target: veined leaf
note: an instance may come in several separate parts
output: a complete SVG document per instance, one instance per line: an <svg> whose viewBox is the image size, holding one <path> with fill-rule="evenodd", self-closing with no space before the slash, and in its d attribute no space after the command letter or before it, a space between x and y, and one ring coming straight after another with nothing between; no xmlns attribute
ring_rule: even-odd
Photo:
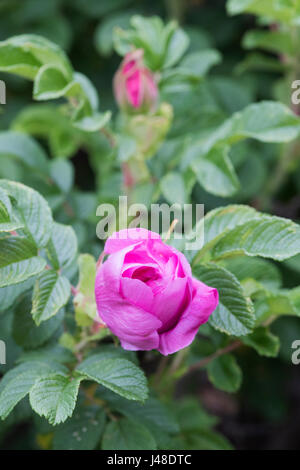
<svg viewBox="0 0 300 470"><path fill-rule="evenodd" d="M156 442L151 434L145 426L130 419L126 418L122 418L116 422L110 422L106 427L103 438L102 445L102 450L156 450L157 448Z"/></svg>
<svg viewBox="0 0 300 470"><path fill-rule="evenodd" d="M26 396L34 385L37 379L52 373L57 373L66 374L69 370L58 363L50 361L35 361L33 362L26 362L12 369L4 375L0 383L0 418L5 419L21 399Z"/></svg>
<svg viewBox="0 0 300 470"><path fill-rule="evenodd" d="M57 374L53 374L37 380L30 391L30 403L34 411L48 420L51 425L56 425L64 422L68 417L72 416L76 403L81 378L72 378Z"/></svg>
<svg viewBox="0 0 300 470"><path fill-rule="evenodd" d="M269 357L275 357L278 355L280 344L279 338L274 335L265 327L257 327L253 333L247 336L241 338L242 342L247 345L254 348L257 351L259 355Z"/></svg>
<svg viewBox="0 0 300 470"><path fill-rule="evenodd" d="M250 207L239 205L231 205L226 207L216 209L207 214L196 226L196 233L204 229L204 239L205 245L198 253L192 262L196 265L206 251L211 250L211 255L214 259L217 258L244 254L248 256L260 256L277 260L283 260L293 256L300 252L300 227L290 220L261 213Z"/></svg>
<svg viewBox="0 0 300 470"><path fill-rule="evenodd" d="M17 359L17 363L21 363L31 361L29 362L36 361L55 361L59 363L65 364L72 363L76 362L76 358L70 350L63 347L58 344L54 344L50 343L49 345L45 345L44 347L35 349L35 350L23 352Z"/></svg>
<svg viewBox="0 0 300 470"><path fill-rule="evenodd" d="M11 237L0 239L0 287L4 287L20 283L41 272L46 267L46 261L37 255L37 250L35 245L30 241L23 238L9 236Z"/></svg>
<svg viewBox="0 0 300 470"><path fill-rule="evenodd" d="M91 450L95 449L100 439L104 429L105 423L105 414L103 410L96 406L87 406L82 404L81 406L78 404L75 409L72 417L65 423L57 427L54 432L53 445L54 450Z"/></svg>
<svg viewBox="0 0 300 470"><path fill-rule="evenodd" d="M196 224L195 232L199 233L204 229L204 250L208 246L212 246L227 233L236 227L244 224L248 221L259 217L259 213L253 208L241 205L229 205L229 206L217 208L211 211L202 219ZM201 255L201 250L198 254Z"/></svg>
<svg viewBox="0 0 300 470"><path fill-rule="evenodd" d="M0 233L3 232L10 232L14 231L23 227L23 224L17 221L12 221L10 215L12 211L11 205L8 196L5 191L1 190L0 191Z"/></svg>
<svg viewBox="0 0 300 470"><path fill-rule="evenodd" d="M228 156L229 149L226 145L222 147L215 147L204 156L197 158L192 161L191 167L197 178L198 183L207 191L213 194L224 197L232 196L239 188L239 182L233 166Z"/></svg>
<svg viewBox="0 0 300 470"><path fill-rule="evenodd" d="M242 380L242 372L236 361L235 356L227 354L217 358L210 362L207 368L209 380L218 388L224 391L232 393L237 391L240 388Z"/></svg>
<svg viewBox="0 0 300 470"><path fill-rule="evenodd" d="M2 154L9 155L18 160L35 172L38 170L47 176L48 168L48 163L46 155L42 147L34 140L26 134L14 131L5 131L0 133L0 155Z"/></svg>
<svg viewBox="0 0 300 470"><path fill-rule="evenodd" d="M72 227L64 225L54 222L53 225L51 237L46 248L51 263L55 269L62 269L73 262L77 254L77 238L75 233Z"/></svg>
<svg viewBox="0 0 300 470"><path fill-rule="evenodd" d="M45 199L36 191L20 183L6 180L0 180L0 188L6 190L11 197L16 200L17 208L17 216L21 223L25 225L24 232L32 238L38 247L43 247L47 244L51 234L53 220L50 208Z"/></svg>
<svg viewBox="0 0 300 470"><path fill-rule="evenodd" d="M244 256L240 256L235 258L229 259L225 261L225 267L231 272L235 275L240 282L249 280L253 279L257 282L261 283L266 289L279 289L282 282L280 270L278 268L275 264L265 259L255 258L251 258Z"/></svg>
<svg viewBox="0 0 300 470"><path fill-rule="evenodd" d="M63 320L64 316L64 310L59 311L57 315L46 322L43 322L40 326L36 326L31 314L31 292L23 296L16 307L14 312L14 316L12 334L14 339L17 344L25 349L32 349L40 346L50 339L53 334L57 331Z"/></svg>
<svg viewBox="0 0 300 470"><path fill-rule="evenodd" d="M219 141L229 143L233 143L246 138L252 138L264 142L287 142L293 140L299 135L300 129L300 121L299 117L292 113L288 107L280 103L269 101L259 103L251 104L242 111L236 113L221 126L212 137L212 141Z"/></svg>
<svg viewBox="0 0 300 470"><path fill-rule="evenodd" d="M77 369L78 373L87 379L93 380L126 398L132 400L144 401L148 395L147 384L145 376L141 369L129 361L122 359L102 359L101 354L91 356L80 364Z"/></svg>
<svg viewBox="0 0 300 470"><path fill-rule="evenodd" d="M215 258L225 257L235 253L239 254L243 253L249 256L258 256L275 259L281 261L300 253L300 227L291 220L262 214L258 219L247 222L243 225L240 225L226 235L216 244L212 250L212 257Z"/></svg>
<svg viewBox="0 0 300 470"><path fill-rule="evenodd" d="M240 141L250 138L263 142L272 142L277 143L284 142L288 142L296 139L300 132L300 118L293 113L288 107L281 103L270 101L263 101L263 102L251 104L247 106L241 111L235 113L215 130L206 137L191 143L187 148L183 160L184 164L192 164L194 159L199 159L206 156L213 149L221 145L231 145Z"/></svg>
<svg viewBox="0 0 300 470"><path fill-rule="evenodd" d="M38 278L34 287L32 307L32 316L37 325L46 320L54 316L68 301L70 294L70 284L67 278L61 276L53 270L45 270Z"/></svg>
<svg viewBox="0 0 300 470"><path fill-rule="evenodd" d="M168 434L175 434L179 432L179 427L177 422L172 414L160 401L152 397L148 398L145 403L138 403L124 399L118 395L112 394L107 390L100 390L100 398L102 398L109 403L112 410L115 410L127 417L133 419L137 422L146 425L154 437L158 440L163 433Z"/></svg>
<svg viewBox="0 0 300 470"><path fill-rule="evenodd" d="M193 269L194 275L200 280L208 285L218 289L220 301L218 306L210 317L209 322L216 329L230 335L240 336L249 334L253 328L255 323L255 319L253 307L251 301L244 296L242 287L234 275L225 269L212 263L200 265Z"/></svg>
<svg viewBox="0 0 300 470"><path fill-rule="evenodd" d="M31 277L26 281L0 288L0 312L3 311L3 312L13 305L20 295L32 288L34 281L34 277Z"/></svg>

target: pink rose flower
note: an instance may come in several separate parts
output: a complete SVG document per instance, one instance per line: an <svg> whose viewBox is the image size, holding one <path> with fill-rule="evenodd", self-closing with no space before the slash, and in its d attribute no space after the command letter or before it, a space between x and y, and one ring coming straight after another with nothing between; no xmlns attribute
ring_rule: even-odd
<svg viewBox="0 0 300 470"><path fill-rule="evenodd" d="M124 59L115 75L113 84L114 86L114 92L116 100L120 107L127 110L136 110L143 111L154 110L156 106L158 97L158 89L153 74L144 66L143 59L144 50L138 49L127 54Z"/></svg>
<svg viewBox="0 0 300 470"><path fill-rule="evenodd" d="M184 255L174 248L165 244L158 234L141 228L122 230L114 234L106 242L104 252L110 256L99 268L96 276L95 289L96 302L99 315L109 328L120 340L123 348L129 350L149 350L156 349L164 355L171 354L191 344L201 325L206 322L218 304L218 293L216 289L208 286L192 277L191 268Z"/></svg>

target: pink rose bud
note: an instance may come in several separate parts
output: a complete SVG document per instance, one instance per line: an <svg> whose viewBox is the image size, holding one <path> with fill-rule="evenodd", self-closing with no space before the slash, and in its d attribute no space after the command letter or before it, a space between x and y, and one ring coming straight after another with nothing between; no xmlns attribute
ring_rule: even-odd
<svg viewBox="0 0 300 470"><path fill-rule="evenodd" d="M206 322L218 304L218 293L216 289L208 286L192 277L191 268L184 255L172 247L165 244L158 234L141 228L122 230L112 235L106 242L104 251L109 256L97 271L95 286L95 294L98 313L111 331L120 339L123 348L129 350L149 350L156 349L164 355L171 354L191 344L201 325Z"/></svg>
<svg viewBox="0 0 300 470"><path fill-rule="evenodd" d="M145 112L150 110L154 110L156 106L158 98L158 89L153 75L150 70L144 66L143 57L144 52L143 49L138 49L127 54L124 59L114 78L114 92L116 100L121 109L124 109L128 111L136 110L141 112Z"/></svg>

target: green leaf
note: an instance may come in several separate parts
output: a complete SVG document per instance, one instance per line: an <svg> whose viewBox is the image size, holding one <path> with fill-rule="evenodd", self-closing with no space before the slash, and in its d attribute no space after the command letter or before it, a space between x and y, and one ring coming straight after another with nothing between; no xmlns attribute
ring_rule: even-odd
<svg viewBox="0 0 300 470"><path fill-rule="evenodd" d="M229 14L233 15L245 12L247 12L266 17L273 20L286 23L293 23L298 24L299 20L299 6L298 2L293 2L281 0L277 1L263 0L228 0L227 7Z"/></svg>
<svg viewBox="0 0 300 470"><path fill-rule="evenodd" d="M0 162L1 160L1 154L11 156L21 162L29 168L34 171L38 170L46 175L48 171L48 163L46 155L42 147L29 136L15 131L4 131L0 133Z"/></svg>
<svg viewBox="0 0 300 470"><path fill-rule="evenodd" d="M126 417L146 426L158 442L163 433L168 434L175 434L179 432L178 424L174 417L162 403L153 397L148 398L145 403L140 404L135 402L129 401L115 394L112 394L107 391L100 393L100 398L102 398L109 403L111 409L117 411Z"/></svg>
<svg viewBox="0 0 300 470"><path fill-rule="evenodd" d="M50 64L46 64L40 68L34 82L34 86L33 93L34 99L41 101L42 100L56 99L61 97L65 95L68 89L69 83L63 73L60 69Z"/></svg>
<svg viewBox="0 0 300 470"><path fill-rule="evenodd" d="M130 21L132 14L132 12L122 11L109 15L105 16L101 21L96 30L94 39L96 48L102 56L106 56L110 55L113 51L113 32L116 27L124 29L130 27Z"/></svg>
<svg viewBox="0 0 300 470"><path fill-rule="evenodd" d="M14 231L23 227L23 224L17 221L12 221L11 218L12 210L12 206L9 198L7 192L1 189L0 190L0 233L3 232L10 232Z"/></svg>
<svg viewBox="0 0 300 470"><path fill-rule="evenodd" d="M37 379L48 375L52 373L67 373L67 369L63 366L57 363L49 361L35 361L33 362L26 362L12 369L4 375L0 383L0 418L5 419L14 408L20 400L26 396L34 385Z"/></svg>
<svg viewBox="0 0 300 470"><path fill-rule="evenodd" d="M183 158L183 165L192 164L193 160L203 157L211 151L215 146L226 145L231 145L240 141L250 138L263 142L271 142L278 143L283 142L288 142L295 139L299 135L300 129L300 118L294 114L289 108L281 103L269 101L263 101L263 102L251 104L242 110L234 114L206 137L202 138L190 143Z"/></svg>
<svg viewBox="0 0 300 470"><path fill-rule="evenodd" d="M221 207L211 211L202 219L196 224L195 231L199 235L203 229L204 233L204 247L198 254L193 261L193 264L197 264L198 260L201 259L202 253L209 248L214 246L224 235L236 227L245 223L249 220L255 219L258 215L257 211L253 208L241 205L230 205L225 207Z"/></svg>
<svg viewBox="0 0 300 470"><path fill-rule="evenodd" d="M266 49L271 52L294 56L295 51L291 34L287 31L269 31L255 30L251 30L246 33L243 39L243 47L247 49L260 48Z"/></svg>
<svg viewBox="0 0 300 470"><path fill-rule="evenodd" d="M37 250L35 245L31 241L18 237L0 238L0 287L5 287L13 284L17 284L27 280L27 279L40 273L45 268L46 264L45 260L37 255Z"/></svg>
<svg viewBox="0 0 300 470"><path fill-rule="evenodd" d="M74 169L72 165L69 161L62 158L58 158L50 162L50 173L51 177L57 185L61 191L67 194L71 189L73 185L74 179Z"/></svg>
<svg viewBox="0 0 300 470"><path fill-rule="evenodd" d="M112 112L108 111L104 113L94 113L94 114L90 116L86 116L80 119L77 119L73 121L73 125L77 128L83 131L88 132L95 132L100 130L101 129L110 121L111 117L111 113Z"/></svg>
<svg viewBox="0 0 300 470"><path fill-rule="evenodd" d="M256 325L259 325L268 319L273 316L286 315L291 315L300 316L300 290L299 288L300 287L288 290L266 291L264 297L259 299L255 304Z"/></svg>
<svg viewBox="0 0 300 470"><path fill-rule="evenodd" d="M189 45L189 37L181 28L177 28L171 36L166 49L164 60L163 68L168 68L174 66L180 59L183 55L187 49Z"/></svg>
<svg viewBox="0 0 300 470"><path fill-rule="evenodd" d="M180 401L174 408L174 412L179 422L181 431L185 434L189 432L195 433L200 430L209 429L217 424L218 420L216 417L209 414L206 411L202 406L196 399L191 397L187 397Z"/></svg>
<svg viewBox="0 0 300 470"><path fill-rule="evenodd" d="M14 312L13 329L12 334L16 343L26 349L33 349L38 347L45 343L57 330L63 321L64 315L63 309L54 317L38 326L33 321L31 313L31 294L22 297Z"/></svg>
<svg viewBox="0 0 300 470"><path fill-rule="evenodd" d="M191 450L232 450L233 448L229 441L221 434L215 431L207 429L202 430L195 433L189 433L186 437L185 435L184 444L185 445L184 449Z"/></svg>
<svg viewBox="0 0 300 470"><path fill-rule="evenodd" d="M16 201L17 207L17 216L20 222L24 224L25 228L24 233L32 238L38 247L44 247L48 242L51 234L53 221L51 211L47 202L38 192L20 183L4 180L0 180L0 188L6 190L11 197Z"/></svg>
<svg viewBox="0 0 300 470"><path fill-rule="evenodd" d="M237 391L240 388L242 380L242 372L236 361L235 356L227 354L217 358L210 362L207 368L209 378L213 385L218 388L224 391L232 393Z"/></svg>
<svg viewBox="0 0 300 470"><path fill-rule="evenodd" d="M198 183L207 191L213 194L224 197L229 197L236 193L239 188L239 182L233 166L228 156L229 149L226 145L222 147L215 147L205 155L193 160L191 164L191 167L197 178Z"/></svg>
<svg viewBox="0 0 300 470"><path fill-rule="evenodd" d="M124 359L114 359L110 358L106 359L97 354L95 354L83 361L77 368L78 373L87 379L96 381L98 383L108 388L114 392L130 400L135 400L144 401L148 395L147 382L144 373L134 364Z"/></svg>
<svg viewBox="0 0 300 470"><path fill-rule="evenodd" d="M17 362L20 363L31 361L45 361L49 360L64 364L72 363L76 362L76 358L70 350L63 347L58 344L52 344L52 341L50 344L32 351L25 351L18 357ZM45 325L50 323L51 321L50 319ZM52 319L57 318L57 316Z"/></svg>
<svg viewBox="0 0 300 470"><path fill-rule="evenodd" d="M200 51L194 52L186 55L180 64L179 69L180 73L184 72L185 75L190 78L197 79L205 76L211 67L221 62L221 54L217 50L213 49L205 49Z"/></svg>
<svg viewBox="0 0 300 470"><path fill-rule="evenodd" d="M300 254L285 261L284 264L289 268L297 272L300 272Z"/></svg>
<svg viewBox="0 0 300 470"><path fill-rule="evenodd" d="M153 437L146 427L132 420L126 418L122 418L116 422L110 422L106 427L102 442L102 450L156 450L157 446Z"/></svg>
<svg viewBox="0 0 300 470"><path fill-rule="evenodd" d="M251 300L245 297L243 291L242 287L234 275L225 269L213 263L197 266L193 270L194 275L201 281L210 286L217 288L219 293L219 304L216 309L210 317L209 322L216 329L230 335L241 336L250 333L254 326L255 322L254 312Z"/></svg>
<svg viewBox="0 0 300 470"><path fill-rule="evenodd" d="M215 142L220 141L228 143L233 143L246 138L252 138L264 142L288 142L294 139L299 135L300 127L300 121L299 117L292 113L288 107L280 103L264 101L266 102L251 104L242 111L236 113L219 128L211 138Z"/></svg>
<svg viewBox="0 0 300 470"><path fill-rule="evenodd" d="M54 450L91 450L95 449L102 435L105 424L105 414L103 410L95 406L77 405L73 415L67 422L58 426L54 431L53 444Z"/></svg>
<svg viewBox="0 0 300 470"><path fill-rule="evenodd" d="M61 308L67 303L70 296L70 284L67 278L61 276L53 270L45 270L38 278L34 287L32 303L32 315L35 322L38 326L42 322L56 315Z"/></svg>
<svg viewBox="0 0 300 470"><path fill-rule="evenodd" d="M247 222L237 227L232 231L224 236L216 245L212 250L212 257L215 258L230 256L234 253L238 254L242 253L249 256L259 256L273 259L281 261L300 253L300 227L290 220L273 216L263 214L259 214L258 219Z"/></svg>
<svg viewBox="0 0 300 470"><path fill-rule="evenodd" d="M204 239L205 245L198 253L194 259L192 264L197 264L206 251L211 250L211 257L216 258L244 254L248 256L258 256L267 257L278 260L283 260L293 256L300 252L300 230L299 226L290 220L261 213L250 207L241 205L230 205L226 207L215 209L207 214L196 226L196 233L200 233L204 229Z"/></svg>
<svg viewBox="0 0 300 470"><path fill-rule="evenodd" d="M281 274L277 266L271 262L264 259L255 258L251 258L244 256L240 256L235 258L226 260L225 265L226 269L227 269L235 275L240 282L246 282L252 279L261 284L268 289L276 289L280 288L282 280L281 278Z"/></svg>
<svg viewBox="0 0 300 470"><path fill-rule="evenodd" d="M177 203L181 205L186 204L187 198L184 181L180 173L174 172L170 172L165 175L162 179L160 184L161 186L162 193L165 198L170 204Z"/></svg>
<svg viewBox="0 0 300 470"><path fill-rule="evenodd" d="M73 228L69 226L64 225L54 222L51 237L46 248L49 259L52 265L56 270L65 268L72 263L75 259L77 255L77 238Z"/></svg>
<svg viewBox="0 0 300 470"><path fill-rule="evenodd" d="M49 145L52 156L57 157L68 157L74 154L82 139L82 135L73 127L68 116L64 115L62 109L51 103L36 103L30 106L26 106L17 116L13 123L12 127L17 131L32 135L41 138L45 138L49 140ZM55 161L52 163L50 161L50 171L53 164L56 168ZM51 175L55 182L59 185L55 177Z"/></svg>
<svg viewBox="0 0 300 470"><path fill-rule="evenodd" d="M23 282L16 284L11 285L1 288L0 289L0 312L6 310L13 305L20 295L32 288L34 282L34 278L32 277L27 280Z"/></svg>
<svg viewBox="0 0 300 470"><path fill-rule="evenodd" d="M0 42L0 70L4 72L13 73L29 79L33 79L37 73L40 66L40 63L29 51L23 50L20 48L16 47L8 41Z"/></svg>
<svg viewBox="0 0 300 470"><path fill-rule="evenodd" d="M265 327L260 327L255 329L253 333L245 337L242 337L241 340L244 344L254 348L258 353L259 355L269 357L277 357L280 347L280 343L279 338L274 335Z"/></svg>
<svg viewBox="0 0 300 470"><path fill-rule="evenodd" d="M54 43L41 36L30 34L21 35L12 37L7 40L0 43L0 70L18 74L30 79L34 79L40 67L44 64L52 65L58 67L67 79L71 79L73 73L71 65L68 59L62 50Z"/></svg>
<svg viewBox="0 0 300 470"><path fill-rule="evenodd" d="M51 425L56 425L62 423L67 420L68 417L72 416L76 403L81 378L72 378L53 374L36 381L30 392L30 403L34 411L48 420Z"/></svg>

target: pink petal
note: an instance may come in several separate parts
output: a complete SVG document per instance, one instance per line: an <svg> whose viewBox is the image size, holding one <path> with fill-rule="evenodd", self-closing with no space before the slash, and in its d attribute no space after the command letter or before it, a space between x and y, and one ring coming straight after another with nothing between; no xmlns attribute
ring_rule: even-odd
<svg viewBox="0 0 300 470"><path fill-rule="evenodd" d="M189 294L188 289L188 283L186 278L179 278L172 281L170 281L163 291L158 294L154 299L153 306L153 312L162 322L162 326L159 331L159 333L168 330L178 323L180 316L181 312L185 310L185 303L190 301L191 296Z"/></svg>
<svg viewBox="0 0 300 470"><path fill-rule="evenodd" d="M97 272L95 287L95 294L98 312L100 316L114 334L122 340L137 344L142 340L144 343L149 341L150 349L157 346L153 346L156 340L158 345L158 336L156 331L161 325L161 321L154 316L140 308L132 304L127 300L123 298L120 292L121 286L121 271L125 255L132 247L128 247L112 255L108 258Z"/></svg>
<svg viewBox="0 0 300 470"><path fill-rule="evenodd" d="M216 308L218 304L218 293L217 289L212 288L195 279L193 279L194 292L192 301L182 315L177 324L173 329L160 335L160 342L158 350L164 355L171 354L191 344L198 331L200 325L206 322L211 314Z"/></svg>
<svg viewBox="0 0 300 470"><path fill-rule="evenodd" d="M135 279L123 277L121 280L121 292L124 298L137 307L141 308L147 312L151 312L153 301L154 300L153 295L151 288L146 285L145 283L138 279Z"/></svg>

